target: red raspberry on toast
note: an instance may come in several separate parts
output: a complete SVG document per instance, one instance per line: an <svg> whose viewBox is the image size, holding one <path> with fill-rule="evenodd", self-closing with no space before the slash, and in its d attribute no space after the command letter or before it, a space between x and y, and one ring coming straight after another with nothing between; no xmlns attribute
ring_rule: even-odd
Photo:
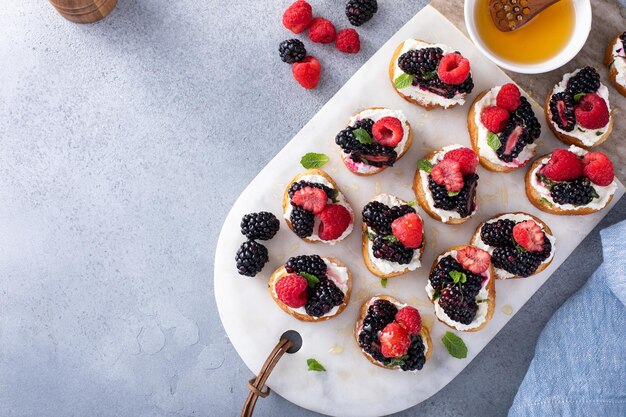
<svg viewBox="0 0 626 417"><path fill-rule="evenodd" d="M521 93L519 89L515 84L511 83L507 83L502 86L499 91L496 97L496 102L497 106L513 113L521 104Z"/></svg>
<svg viewBox="0 0 626 417"><path fill-rule="evenodd" d="M571 151L564 149L556 149L552 154L550 159L546 165L542 168L541 173L548 178L554 181L567 181L575 179L583 175L583 164L579 157Z"/></svg>
<svg viewBox="0 0 626 417"><path fill-rule="evenodd" d="M335 41L336 35L336 30L333 24L327 19L319 17L315 17L310 23L308 33L309 37L313 42L326 44Z"/></svg>
<svg viewBox="0 0 626 417"><path fill-rule="evenodd" d="M318 214L322 212L326 206L328 197L324 191L318 188L311 187L307 186L295 192L292 198L292 202L296 205L301 207L308 211Z"/></svg>
<svg viewBox="0 0 626 417"><path fill-rule="evenodd" d="M456 85L461 84L466 80L470 72L470 64L468 60L459 53L448 53L441 60L438 67L438 76L444 83Z"/></svg>
<svg viewBox="0 0 626 417"><path fill-rule="evenodd" d="M575 113L576 119L581 126L588 129L598 129L604 127L609 123L610 115L607 104L603 98L593 92L585 95L578 103L575 109Z"/></svg>
<svg viewBox="0 0 626 417"><path fill-rule="evenodd" d="M404 134L404 130L401 121L394 117L387 116L382 118L375 122L372 128L372 133L376 142L384 146L395 147L401 142Z"/></svg>
<svg viewBox="0 0 626 417"><path fill-rule="evenodd" d="M446 153L443 160L451 160L459 162L462 175L467 175L475 173L478 165L478 157L474 151L468 148L464 147L452 150Z"/></svg>
<svg viewBox="0 0 626 417"><path fill-rule="evenodd" d="M432 168L431 175L434 182L440 185L445 185L446 189L451 192L458 192L463 188L464 184L461 169L461 164L456 161L448 159L443 159Z"/></svg>
<svg viewBox="0 0 626 417"><path fill-rule="evenodd" d="M321 72L321 66L319 62L315 57L307 56L299 62L294 63L292 66L292 72L294 77L299 84L306 89L312 89L316 87L319 81Z"/></svg>
<svg viewBox="0 0 626 417"><path fill-rule="evenodd" d="M423 226L422 221L416 213L409 213L398 218L393 221L391 226L393 235L407 248L416 249L420 247L422 243L422 238Z"/></svg>
<svg viewBox="0 0 626 417"><path fill-rule="evenodd" d="M303 277L296 274L290 274L280 279L275 285L276 294L278 299L291 308L299 308L304 306L307 301L307 293L308 281Z"/></svg>
<svg viewBox="0 0 626 417"><path fill-rule="evenodd" d="M489 269L491 258L490 253L472 246L467 246L457 252L456 259L464 268L475 274L481 274Z"/></svg>
<svg viewBox="0 0 626 417"><path fill-rule="evenodd" d="M382 331L379 337L379 341L381 345L381 352L385 357L390 358L398 357L406 354L410 346L411 341L409 334L406 329L396 322L391 322Z"/></svg>
<svg viewBox="0 0 626 417"><path fill-rule="evenodd" d="M583 159L583 171L585 176L589 178L592 183L601 186L608 186L614 181L614 168L612 163L604 153L600 152L588 152Z"/></svg>
<svg viewBox="0 0 626 417"><path fill-rule="evenodd" d="M402 308L396 313L395 320L396 322L406 329L409 334L416 335L421 331L422 324L421 321L421 317L418 310L411 306L407 306Z"/></svg>
<svg viewBox="0 0 626 417"><path fill-rule="evenodd" d="M509 120L510 116L508 111L503 108L496 106L491 106L482 110L480 117L482 123L490 132L497 133L502 132L505 128Z"/></svg>
<svg viewBox="0 0 626 417"><path fill-rule="evenodd" d="M325 207L323 211L319 214L320 222L318 233L321 240L334 240L339 238L350 225L352 222L352 215L344 206L336 204L330 204Z"/></svg>
<svg viewBox="0 0 626 417"><path fill-rule="evenodd" d="M525 249L530 252L538 252L543 250L545 235L540 226L534 220L526 220L526 221L518 223L513 227L513 237L516 243Z"/></svg>
<svg viewBox="0 0 626 417"><path fill-rule="evenodd" d="M285 28L295 33L300 33L306 29L312 20L312 7L306 1L298 0L288 7L284 12L282 21Z"/></svg>
<svg viewBox="0 0 626 417"><path fill-rule="evenodd" d="M340 30L337 34L335 42L336 47L339 51L347 53L358 53L360 50L360 39L358 34L356 30L351 28L347 29Z"/></svg>

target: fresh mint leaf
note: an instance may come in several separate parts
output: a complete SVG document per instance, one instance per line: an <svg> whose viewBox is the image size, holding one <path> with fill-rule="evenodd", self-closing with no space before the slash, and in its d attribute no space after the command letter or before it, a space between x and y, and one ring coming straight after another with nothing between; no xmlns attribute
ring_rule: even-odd
<svg viewBox="0 0 626 417"><path fill-rule="evenodd" d="M543 175L539 174L537 174L537 177L538 181L543 183L547 188L551 190L552 188L556 183L550 179Z"/></svg>
<svg viewBox="0 0 626 417"><path fill-rule="evenodd" d="M405 88L412 84L413 80L413 76L409 74L405 73L403 73L396 78L393 83L396 89L401 89Z"/></svg>
<svg viewBox="0 0 626 417"><path fill-rule="evenodd" d="M376 237L376 234L370 231L368 231L367 234L367 236L370 241L374 241Z"/></svg>
<svg viewBox="0 0 626 417"><path fill-rule="evenodd" d="M370 144L374 143L374 140L366 130L362 128L359 128L352 131L353 135L355 136L356 140L363 144Z"/></svg>
<svg viewBox="0 0 626 417"><path fill-rule="evenodd" d="M433 294L433 301L437 300L440 297L441 293L440 291L435 291Z"/></svg>
<svg viewBox="0 0 626 417"><path fill-rule="evenodd" d="M515 246L517 250L518 251L524 253L528 252L527 251L525 248L520 245L516 243L515 242Z"/></svg>
<svg viewBox="0 0 626 417"><path fill-rule="evenodd" d="M452 356L458 359L462 359L467 357L468 350L463 340L455 334L448 331L442 339L443 344L444 344L451 356Z"/></svg>
<svg viewBox="0 0 626 417"><path fill-rule="evenodd" d="M602 131L596 131L595 134L596 136L600 136L604 134L604 132Z"/></svg>
<svg viewBox="0 0 626 417"><path fill-rule="evenodd" d="M585 131L585 130L579 127L576 128L579 130L579 131L584 133Z"/></svg>
<svg viewBox="0 0 626 417"><path fill-rule="evenodd" d="M320 168L330 161L327 155L320 153L306 153L301 159L300 163L305 169L309 169Z"/></svg>
<svg viewBox="0 0 626 417"><path fill-rule="evenodd" d="M454 284L461 283L465 283L467 279L467 278L465 273L454 270L453 270L449 272L450 277L453 279Z"/></svg>
<svg viewBox="0 0 626 417"><path fill-rule="evenodd" d="M411 206L409 207L413 207L417 204L417 200L412 200L408 202L407 201L407 205Z"/></svg>
<svg viewBox="0 0 626 417"><path fill-rule="evenodd" d="M403 355L403 356L392 358L390 362L386 364L386 366L391 367L399 366L403 365L408 357L408 355Z"/></svg>
<svg viewBox="0 0 626 417"><path fill-rule="evenodd" d="M488 136L487 143L489 147L496 151L502 146L502 144L499 138L495 133L489 131Z"/></svg>
<svg viewBox="0 0 626 417"><path fill-rule="evenodd" d="M599 198L599 196L597 192L594 187L591 187L592 194L592 198Z"/></svg>
<svg viewBox="0 0 626 417"><path fill-rule="evenodd" d="M458 195L460 192L461 191L451 192L453 191L448 191L447 193L449 197L453 197Z"/></svg>
<svg viewBox="0 0 626 417"><path fill-rule="evenodd" d="M393 235L388 235L383 237L383 240L387 241L391 243L398 243L398 239Z"/></svg>
<svg viewBox="0 0 626 417"><path fill-rule="evenodd" d="M338 198L338 190L334 189L330 189L327 194L328 198L329 198L334 202L332 203L336 203L339 201Z"/></svg>
<svg viewBox="0 0 626 417"><path fill-rule="evenodd" d="M312 274L305 272L299 272L299 275L307 279L309 287L313 287L320 282L319 278L316 276Z"/></svg>
<svg viewBox="0 0 626 417"><path fill-rule="evenodd" d="M426 72L422 72L422 79L425 80L431 80L435 78L437 76L438 72L437 70L432 70L434 71Z"/></svg>
<svg viewBox="0 0 626 417"><path fill-rule="evenodd" d="M424 171L428 173L430 173L433 167L432 163L430 161L423 159L419 159L417 163L417 165L418 169Z"/></svg>
<svg viewBox="0 0 626 417"><path fill-rule="evenodd" d="M539 199L541 200L540 201L545 204L551 207L554 205L549 201L549 200L544 197L543 197Z"/></svg>
<svg viewBox="0 0 626 417"><path fill-rule="evenodd" d="M308 360L307 358L308 371L325 372L326 370L323 365L320 364L316 359L310 358Z"/></svg>
<svg viewBox="0 0 626 417"><path fill-rule="evenodd" d="M384 288L388 287L387 286L387 278L383 278L382 280L381 278L381 286Z"/></svg>
<svg viewBox="0 0 626 417"><path fill-rule="evenodd" d="M586 94L587 93L578 93L573 96L575 102L579 102Z"/></svg>

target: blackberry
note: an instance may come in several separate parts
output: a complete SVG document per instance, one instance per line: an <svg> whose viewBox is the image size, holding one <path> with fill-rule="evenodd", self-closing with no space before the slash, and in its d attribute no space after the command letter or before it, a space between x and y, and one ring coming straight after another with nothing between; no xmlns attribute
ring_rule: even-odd
<svg viewBox="0 0 626 417"><path fill-rule="evenodd" d="M465 296L473 299L477 296L482 288L483 281L483 277L479 275L474 274L467 270L463 269L462 271L466 276L466 282L458 284L461 290Z"/></svg>
<svg viewBox="0 0 626 417"><path fill-rule="evenodd" d="M348 0L346 3L345 13L348 18L349 22L354 26L360 26L371 19L378 10L377 0Z"/></svg>
<svg viewBox="0 0 626 417"><path fill-rule="evenodd" d="M390 362L390 359L385 357L381 352L381 347L379 342L377 333L370 330L365 330L365 327L359 334L358 341L360 346L365 352L369 354L377 361L381 363L386 364Z"/></svg>
<svg viewBox="0 0 626 417"><path fill-rule="evenodd" d="M594 93L600 88L600 76L595 68L588 66L581 69L573 76L568 81L566 87L566 92L573 96L580 93Z"/></svg>
<svg viewBox="0 0 626 417"><path fill-rule="evenodd" d="M318 183L313 183L305 181L301 181L292 183L289 189L288 194L291 200L295 192L305 187L311 187L321 189L326 193L327 197L334 201L335 201L338 193L336 190L325 185Z"/></svg>
<svg viewBox="0 0 626 417"><path fill-rule="evenodd" d="M475 209L476 205L475 201L476 197L476 190L478 182L479 176L476 174L471 174L464 177L464 185L461 191L456 197L456 210L462 218L466 217L472 214Z"/></svg>
<svg viewBox="0 0 626 417"><path fill-rule="evenodd" d="M526 128L529 134L529 139L528 143L533 143L541 134L541 126L532 108L532 106L525 96L520 96L521 103L519 107L515 112L515 114L520 120Z"/></svg>
<svg viewBox="0 0 626 417"><path fill-rule="evenodd" d="M471 323L474 319L478 310L478 306L476 302L473 298L466 297L458 286L451 286L442 291L441 295L439 298L439 305L452 320L466 325Z"/></svg>
<svg viewBox="0 0 626 417"><path fill-rule="evenodd" d="M376 299L368 309L363 324L364 329L372 330L376 335L388 324L393 322L398 311L396 306L392 303L383 299Z"/></svg>
<svg viewBox="0 0 626 417"><path fill-rule="evenodd" d="M314 214L298 206L292 206L292 212L290 216L290 220L292 224L293 231L295 232L298 237L304 238L309 237L313 233L314 221Z"/></svg>
<svg viewBox="0 0 626 417"><path fill-rule="evenodd" d="M280 43L279 48L280 57L283 62L290 64L301 61L306 55L306 50L304 44L300 40L296 39L290 39L284 41Z"/></svg>
<svg viewBox="0 0 626 417"><path fill-rule="evenodd" d="M371 119L367 118L366 119L362 119L355 122L352 129L356 129L361 128L367 131L370 135L371 136L373 135L372 130L373 126L375 122Z"/></svg>
<svg viewBox="0 0 626 417"><path fill-rule="evenodd" d="M377 236L374 240L372 250L374 257L386 260L400 264L407 264L411 262L415 249L407 248L400 242L392 242L386 239L382 236Z"/></svg>
<svg viewBox="0 0 626 417"><path fill-rule="evenodd" d="M305 310L308 315L315 317L320 317L327 313L335 307L341 305L344 301L345 294L336 286L333 280L327 279L321 281L313 288L309 290L309 294L307 302L305 305Z"/></svg>
<svg viewBox="0 0 626 417"><path fill-rule="evenodd" d="M421 335L411 335L411 343L406 355L408 356L404 361L404 363L400 366L402 370L406 371L421 370L424 365L426 360L425 355L425 347Z"/></svg>
<svg viewBox="0 0 626 417"><path fill-rule="evenodd" d="M327 270L327 266L324 260L318 255L299 255L301 256L290 257L284 265L288 273L296 273L305 272L314 275L319 278L322 279L326 277Z"/></svg>
<svg viewBox="0 0 626 417"><path fill-rule="evenodd" d="M492 254L492 261L494 266L518 276L525 277L532 275L543 261L538 256L531 252L521 252L513 246L503 246L501 247L496 247Z"/></svg>
<svg viewBox="0 0 626 417"><path fill-rule="evenodd" d="M432 78L432 79L424 81L417 81L417 84L429 91L445 98L452 99L456 94L458 85L451 85L442 81L437 77Z"/></svg>
<svg viewBox="0 0 626 417"><path fill-rule="evenodd" d="M435 72L443 56L443 50L437 47L415 50L411 50L404 53L398 58L398 65L401 70L406 73L415 76L419 79L421 79L429 73Z"/></svg>
<svg viewBox="0 0 626 417"><path fill-rule="evenodd" d="M572 131L576 124L574 105L574 100L572 96L565 92L561 92L553 95L550 99L549 107L551 115L551 119L558 127L567 132Z"/></svg>
<svg viewBox="0 0 626 417"><path fill-rule="evenodd" d="M429 276L429 280L432 287L437 291L441 291L448 285L453 283L453 281L449 274L452 270L461 271L463 270L462 266L451 255L447 255L439 261Z"/></svg>
<svg viewBox="0 0 626 417"><path fill-rule="evenodd" d="M550 255L552 250L552 246L551 242L548 238L544 232L544 242L543 247L541 252L534 252L534 253L541 261L542 262L546 260Z"/></svg>
<svg viewBox="0 0 626 417"><path fill-rule="evenodd" d="M408 213L415 213L415 209L407 205L405 205L390 207L378 201L372 201L365 206L362 212L363 221L379 235L383 235L383 236L392 234L391 225L394 220Z"/></svg>
<svg viewBox="0 0 626 417"><path fill-rule="evenodd" d="M512 162L522 151L527 144L531 142L529 132L524 125L522 119L514 115L509 120L504 130L499 137L502 145L496 151L498 158L505 162Z"/></svg>
<svg viewBox="0 0 626 417"><path fill-rule="evenodd" d="M623 32L620 36L619 38L623 45L626 45L626 32Z"/></svg>
<svg viewBox="0 0 626 417"><path fill-rule="evenodd" d="M268 240L273 238L278 231L280 226L280 223L276 217L271 213L263 211L264 212L246 214L242 219L240 226L241 228L241 233L251 240Z"/></svg>
<svg viewBox="0 0 626 417"><path fill-rule="evenodd" d="M585 205L589 203L598 196L589 179L585 177L582 177L575 180L560 182L554 185L551 190L551 195L554 201L559 204L571 204L575 206Z"/></svg>
<svg viewBox="0 0 626 417"><path fill-rule="evenodd" d="M470 73L467 78L464 82L457 86L456 91L456 92L460 93L469 94L471 93L474 87L474 85L471 73Z"/></svg>
<svg viewBox="0 0 626 417"><path fill-rule="evenodd" d="M236 266L240 275L250 276L253 277L262 270L266 262L269 260L267 248L261 244L249 239L241 245L236 254Z"/></svg>
<svg viewBox="0 0 626 417"><path fill-rule="evenodd" d="M367 144L363 144L357 140L352 132L356 127L348 127L338 133L335 139L336 144L342 148L343 152L349 154L352 160L358 162L362 162L372 166L380 167L385 166L393 166L397 158L397 154L393 147L384 146L377 143Z"/></svg>
<svg viewBox="0 0 626 417"><path fill-rule="evenodd" d="M456 207L456 197L450 197L447 190L444 185L440 185L435 182L429 174L428 181L428 186L433 198L434 202L434 207L445 210L454 210Z"/></svg>
<svg viewBox="0 0 626 417"><path fill-rule="evenodd" d="M514 226L515 226L516 222L508 219L500 219L494 222L484 224L481 229L480 235L483 242L490 246L497 246L510 245L513 239L512 235Z"/></svg>

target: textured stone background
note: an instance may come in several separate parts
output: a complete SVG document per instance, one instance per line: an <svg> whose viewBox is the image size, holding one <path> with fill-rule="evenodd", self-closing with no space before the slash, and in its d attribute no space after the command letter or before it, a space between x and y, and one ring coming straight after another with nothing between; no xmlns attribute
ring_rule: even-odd
<svg viewBox="0 0 626 417"><path fill-rule="evenodd" d="M278 60L276 46L290 34L278 23L287 1L238 2L218 1L121 0L111 16L99 23L85 26L68 23L45 1L2 0L0 8L0 244L0 416L216 416L237 414L247 393L245 384L251 375L229 343L218 318L213 295L213 255L221 223L238 194L255 175L365 61L426 2L411 0L381 0L378 16L359 30L363 41L362 53L352 57L338 53L332 46L306 44L312 54L319 57L325 70L319 88L308 93L295 85L288 66ZM601 260L597 229L466 370L439 394L402 415L465 415L500 416L506 412L531 358L536 337L553 311L584 282ZM258 402L256 416L313 415L274 395ZM341 26L348 26L339 1L312 1L315 9ZM622 203L603 221L603 227L626 217L626 204Z"/></svg>

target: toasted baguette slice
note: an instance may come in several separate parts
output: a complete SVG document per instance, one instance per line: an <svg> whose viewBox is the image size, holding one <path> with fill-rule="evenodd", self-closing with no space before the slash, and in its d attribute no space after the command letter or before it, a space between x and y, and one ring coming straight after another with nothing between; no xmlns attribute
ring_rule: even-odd
<svg viewBox="0 0 626 417"><path fill-rule="evenodd" d="M497 164L489 160L481 155L481 151L479 146L478 127L475 120L476 114L476 104L492 89L487 89L479 94L473 102L469 111L467 120L469 133L470 137L471 145L475 153L478 155L480 164L489 171L496 172L510 172L520 168L528 164L532 158L520 165L515 167L502 164Z"/></svg>
<svg viewBox="0 0 626 417"><path fill-rule="evenodd" d="M407 101L420 106L427 110L431 110L436 108L440 108L447 109L454 107L460 103L453 103L447 107L441 105L430 101L426 98L417 98L404 94L398 89L395 87L394 82L395 65L399 57L404 46L404 41L398 45L393 54L390 61L388 69L389 76L392 86L398 95ZM422 40L416 39L416 41L427 43L429 43Z"/></svg>
<svg viewBox="0 0 626 417"><path fill-rule="evenodd" d="M582 206L575 209L563 209L554 205L552 205L542 197L536 189L531 184L532 173L541 165L544 158L549 158L552 154L547 154L538 158L532 163L527 172L525 178L525 189L527 197L532 204L539 209L545 212L558 215L587 215L599 211L607 206L612 200L614 193L609 197L606 203L602 207L596 208Z"/></svg>
<svg viewBox="0 0 626 417"><path fill-rule="evenodd" d="M299 320L309 322L315 322L328 320L339 315L347 306L349 302L352 288L352 276L350 271L339 259L332 257L323 257L321 258L337 266L346 268L348 276L347 283L347 291L343 294L345 295L343 304L340 305L335 313L331 315L327 315L319 317L314 317L307 314L298 312L285 304L277 298L275 291L275 285L280 279L289 274L286 270L284 265L280 267L272 273L268 284L270 294L278 306L285 312Z"/></svg>
<svg viewBox="0 0 626 417"><path fill-rule="evenodd" d="M296 175L286 186L283 196L282 206L284 219L289 228L293 231L293 227L292 223L287 215L287 211L291 204L288 192L292 184L299 181L304 177L310 175L318 175L326 179L338 193L338 197L343 198L344 205L350 212L352 216L352 222L348 228L349 232L345 235L343 239L339 239L336 241L327 241L312 239L309 237L301 239L309 243L329 243L333 244L346 238L352 232L354 220L354 215L352 207L345 196L330 175L324 171L319 169L309 169Z"/></svg>
<svg viewBox="0 0 626 417"><path fill-rule="evenodd" d="M612 111L609 119L609 123L604 127L604 132L593 145L589 146L584 144L580 139L565 133L558 131L552 119L552 114L550 110L550 100L554 93L554 88L550 90L544 105L544 112L548 126L555 136L564 143L577 146L584 149L588 149L599 146L608 139L612 131L613 125L613 118Z"/></svg>
<svg viewBox="0 0 626 417"><path fill-rule="evenodd" d="M362 350L359 344L359 334L363 326L363 322L365 318L370 303L378 299L383 299L389 301L397 306L403 306L405 305L393 297L386 295L377 295L363 302L361 307L355 328L355 338L357 346L363 355L373 364L382 368L404 372L399 366L387 366L377 361L369 354ZM421 337L426 349L425 356L426 361L428 361L432 353L433 346L431 337L429 331L425 326L423 326L419 334Z"/></svg>
<svg viewBox="0 0 626 417"><path fill-rule="evenodd" d="M369 240L367 231L368 227L365 222L362 222L362 255L367 268L373 274L381 278L390 278L406 274L411 271L408 267L389 273L384 273L376 266L372 260L372 256L368 248L368 244ZM420 248L416 249L419 253L420 261L424 250L426 242L423 232L422 243ZM404 204L408 204L406 201L399 199ZM375 198L369 201L374 201ZM422 221L421 216L418 215Z"/></svg>
<svg viewBox="0 0 626 417"><path fill-rule="evenodd" d="M471 332L475 332L484 328L493 316L496 301L495 284L496 277L493 266L491 262L488 271L489 276L486 288L488 293L488 298L487 303L488 307L484 322L479 326L469 329L460 328L461 323L455 324L451 324L442 319L437 313L437 309L435 309L435 315L440 322L458 331ZM436 257L432 265L429 275L431 274L438 263L438 259L443 256L452 251L458 251L470 245L462 245L449 248ZM437 304L439 301L430 299L433 304Z"/></svg>
<svg viewBox="0 0 626 417"><path fill-rule="evenodd" d="M377 167L368 172L362 173L354 170L351 165L347 162L348 156L344 152L340 151L340 155L342 160L344 164L353 174L361 176L369 176L377 174L383 171L389 166ZM406 125L408 132L408 137L407 141L404 146L397 154L396 161L400 160L406 153L411 146L413 139L413 135L409 121L405 118L404 124ZM361 113L366 110L384 110L384 107L370 107L354 115L357 116Z"/></svg>
<svg viewBox="0 0 626 417"><path fill-rule="evenodd" d="M494 248L481 241L481 230L484 225L491 220L495 220L507 214L520 215L526 216L526 217L535 221L542 229L547 236L554 239L554 235L549 227L540 219L530 214L523 212L515 212L511 213L502 213L494 216L486 221L479 224L470 242L473 245L486 250L491 253ZM535 272L531 276L538 274L547 268L552 261L555 251L555 247L553 243L552 248L552 253L550 257L541 263ZM507 277L502 274L504 271L498 268L494 267L495 275L497 279L507 279L528 278L516 275Z"/></svg>
<svg viewBox="0 0 626 417"><path fill-rule="evenodd" d="M621 41L619 40L620 34L617 34L613 40L608 45L605 53L604 62L609 70L609 78L611 82L617 91L624 96L626 96L626 85L620 84L617 80L618 71L613 63L615 58L613 56L613 49L616 43Z"/></svg>
<svg viewBox="0 0 626 417"><path fill-rule="evenodd" d="M434 208L430 206L426 197L426 192L431 192L423 188L421 180L421 172L418 167L415 173L413 181L413 190L416 196L418 203L427 214L434 219L443 223L456 225L465 223L469 219L476 213L473 213L464 218L450 218L444 221L442 217L434 211ZM442 151L440 150L433 151L424 156L423 159L430 160L435 157L435 155Z"/></svg>

